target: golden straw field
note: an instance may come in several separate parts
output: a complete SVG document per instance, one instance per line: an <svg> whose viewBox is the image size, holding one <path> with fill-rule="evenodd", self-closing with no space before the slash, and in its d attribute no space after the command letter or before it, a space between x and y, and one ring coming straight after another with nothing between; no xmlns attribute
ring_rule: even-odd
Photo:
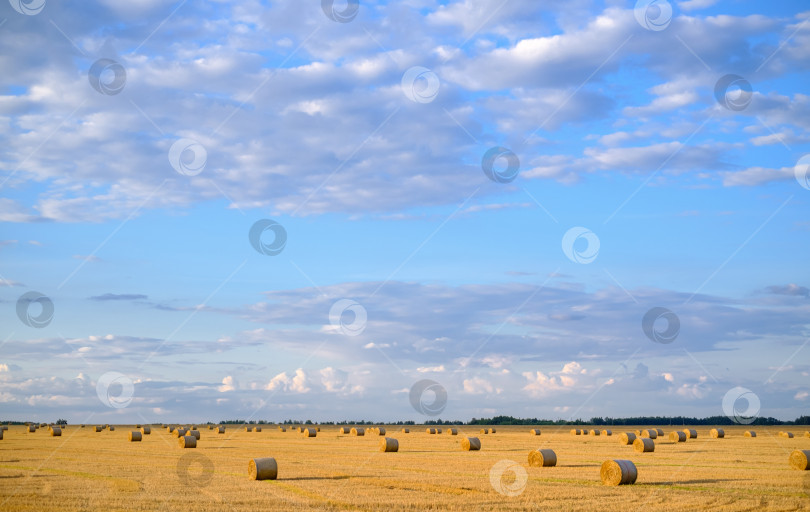
<svg viewBox="0 0 810 512"><path fill-rule="evenodd" d="M794 449L810 450L810 438L804 435L807 427L756 428L757 438L743 437L748 427L724 427L725 439L710 438L710 427L695 427L699 437L679 443L670 440L668 433L685 427L662 427L666 435L655 440L654 453L640 453L619 444L619 433L645 427L611 427L613 436L572 436L569 428L540 427L541 435L532 435L530 426L499 426L492 434L480 434L480 427L458 426L458 435L427 434L424 427L410 426L410 433L401 433L401 427L387 426L385 436L370 434L360 437L340 433L340 426L322 426L316 437L305 437L293 426L282 432L272 425L263 425L262 432L246 432L244 428L229 424L222 435L201 425L196 448L180 449L177 437L156 424L141 442L129 442L132 425L117 425L115 431L68 425L59 437L51 436L46 427L29 434L24 426L10 426L0 444L0 511L69 511L170 510L194 511L263 510L457 510L660 511L711 510L810 510L810 472L791 469L787 460ZM628 459L636 465L639 477L634 485L608 487L600 482L600 465L608 459ZM278 480L255 481L247 478L250 459L273 456L278 464ZM558 460L555 467L529 467L527 460L530 450L553 449ZM461 451L460 440L467 436L481 439L481 451ZM384 436L398 439L399 452L380 452L380 441ZM526 472L525 488L510 469L499 478L494 470L516 466ZM795 433L793 439L777 435L782 429Z"/></svg>

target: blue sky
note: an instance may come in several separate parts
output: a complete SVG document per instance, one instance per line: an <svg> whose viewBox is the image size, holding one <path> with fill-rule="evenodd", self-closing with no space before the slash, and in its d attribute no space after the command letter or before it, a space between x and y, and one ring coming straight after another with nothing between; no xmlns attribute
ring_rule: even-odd
<svg viewBox="0 0 810 512"><path fill-rule="evenodd" d="M361 2L221 1L102 0L90 2L14 1L0 3L0 230L0 400L5 417L81 422L218 420L223 418L425 420L408 393L428 378L448 393L439 417L459 420L497 414L554 418L638 415L760 415L791 419L808 412L808 199L807 165L799 160L810 152L810 21L804 2L517 0ZM287 236L284 246L268 230L253 244L279 247L270 255L254 249L248 234L258 221L274 221ZM646 334L665 333L674 317L679 324L674 341L662 344ZM643 329L645 314L655 307L672 312ZM485 154L502 154L494 162L487 176Z"/></svg>

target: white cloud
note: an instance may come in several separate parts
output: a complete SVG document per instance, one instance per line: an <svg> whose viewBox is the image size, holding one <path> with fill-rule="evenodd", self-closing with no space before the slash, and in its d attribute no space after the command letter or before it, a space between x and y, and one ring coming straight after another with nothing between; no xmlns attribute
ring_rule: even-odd
<svg viewBox="0 0 810 512"><path fill-rule="evenodd" d="M800 391L795 394L794 399L797 400L802 401L807 400L810 395L807 391Z"/></svg>
<svg viewBox="0 0 810 512"><path fill-rule="evenodd" d="M436 366L430 366L418 367L415 371L422 373L435 373L444 372L445 370L445 366L443 365L440 365Z"/></svg>
<svg viewBox="0 0 810 512"><path fill-rule="evenodd" d="M222 379L222 384L218 388L219 391L224 393L225 392L234 391L237 385L235 379L231 376L227 376Z"/></svg>
<svg viewBox="0 0 810 512"><path fill-rule="evenodd" d="M493 393L495 390L492 384L485 379L478 377L475 377L463 380L463 388L465 393L476 394Z"/></svg>

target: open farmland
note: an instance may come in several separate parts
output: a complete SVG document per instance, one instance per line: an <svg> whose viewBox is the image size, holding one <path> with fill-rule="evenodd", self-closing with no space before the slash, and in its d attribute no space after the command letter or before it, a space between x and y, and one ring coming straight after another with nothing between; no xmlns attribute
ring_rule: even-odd
<svg viewBox="0 0 810 512"><path fill-rule="evenodd" d="M710 439L708 427L696 427L698 438L674 444L667 436L656 439L654 453L636 453L631 446L620 446L617 433L644 427L612 428L613 436L572 436L567 428L541 427L541 436L532 435L528 426L497 427L495 434L480 434L480 427L459 426L458 436L426 433L424 427L410 426L410 433L401 433L400 427L386 426L386 436L399 439L399 453L379 452L380 435L353 436L339 433L339 427L324 425L314 438L304 437L294 427L282 432L267 424L260 432L248 432L236 426L227 426L224 435L200 425L201 437L195 449L180 449L176 437L157 425L140 443L127 440L134 426L118 425L114 431L69 425L58 438L50 435L46 427L28 434L23 426L11 426L0 443L0 509L17 511L138 510L167 510L202 511L275 509L292 510L671 510L676 503L679 510L807 510L810 506L810 472L790 469L787 458L794 449L810 449L810 439L798 428L756 428L757 438L745 438L743 427L725 427L725 439ZM639 472L636 484L609 488L600 482L599 467L607 459L633 460ZM246 476L250 458L275 457L279 468L278 480L253 481ZM528 467L527 452L540 448L554 449L558 459L556 467ZM462 452L458 446L463 435L478 437L483 447L477 452ZM503 461L512 461L526 472L525 488L517 475ZM794 438L779 437L779 430L792 430ZM500 479L492 469L507 468ZM676 429L662 426L666 434Z"/></svg>

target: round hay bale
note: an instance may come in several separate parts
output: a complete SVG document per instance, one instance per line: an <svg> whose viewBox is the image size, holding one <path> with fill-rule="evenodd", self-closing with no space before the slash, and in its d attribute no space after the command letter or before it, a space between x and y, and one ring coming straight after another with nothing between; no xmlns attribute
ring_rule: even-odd
<svg viewBox="0 0 810 512"><path fill-rule="evenodd" d="M384 437L386 438L380 440L380 451L385 452L398 452L398 440L394 438Z"/></svg>
<svg viewBox="0 0 810 512"><path fill-rule="evenodd" d="M140 429L141 433L144 435L150 435L151 433L151 427L147 425L148 426L142 426Z"/></svg>
<svg viewBox="0 0 810 512"><path fill-rule="evenodd" d="M248 426L245 426L244 428L245 432L250 432L252 431L252 427Z"/></svg>
<svg viewBox="0 0 810 512"><path fill-rule="evenodd" d="M182 428L176 428L174 432L175 436L179 438L184 436L188 434L188 432L186 429Z"/></svg>
<svg viewBox="0 0 810 512"><path fill-rule="evenodd" d="M304 429L304 427L300 426L298 428L299 433L303 433Z"/></svg>
<svg viewBox="0 0 810 512"><path fill-rule="evenodd" d="M490 433L496 433L496 429L494 428L490 428Z"/></svg>
<svg viewBox="0 0 810 512"><path fill-rule="evenodd" d="M586 429L582 429L581 431L581 435L588 435L588 430Z"/></svg>
<svg viewBox="0 0 810 512"><path fill-rule="evenodd" d="M619 435L619 440L621 445L631 445L636 439L637 438L635 434L631 432L625 432Z"/></svg>
<svg viewBox="0 0 810 512"><path fill-rule="evenodd" d="M286 428L282 426L279 426L278 429L281 432L286 432Z"/></svg>
<svg viewBox="0 0 810 512"><path fill-rule="evenodd" d="M348 434L350 433L350 429L347 427L341 427L339 433L342 434Z"/></svg>
<svg viewBox="0 0 810 512"><path fill-rule="evenodd" d="M442 433L442 429L440 428L436 428L436 434L440 434Z"/></svg>
<svg viewBox="0 0 810 512"><path fill-rule="evenodd" d="M0 429L0 440L2 440L3 439L4 431L3 429Z"/></svg>
<svg viewBox="0 0 810 512"><path fill-rule="evenodd" d="M199 441L201 433L197 430L192 430L188 432L188 435L192 436Z"/></svg>
<svg viewBox="0 0 810 512"><path fill-rule="evenodd" d="M791 432L781 432L778 434L782 437L787 438L793 438L794 436L795 435Z"/></svg>
<svg viewBox="0 0 810 512"><path fill-rule="evenodd" d="M692 439L696 439L697 437L697 431L693 429L684 429L683 431L687 436L687 438Z"/></svg>
<svg viewBox="0 0 810 512"><path fill-rule="evenodd" d="M602 463L600 471L600 476L603 484L612 486L623 485L629 485L635 483L637 479L637 469L633 462L629 460L608 460Z"/></svg>
<svg viewBox="0 0 810 512"><path fill-rule="evenodd" d="M571 435L581 435L581 430L577 429L571 429L570 432Z"/></svg>
<svg viewBox="0 0 810 512"><path fill-rule="evenodd" d="M410 432L409 428L402 428L401 431L403 433L408 433Z"/></svg>
<svg viewBox="0 0 810 512"><path fill-rule="evenodd" d="M248 473L251 480L276 480L278 475L278 467L275 458L256 458L249 461Z"/></svg>
<svg viewBox="0 0 810 512"><path fill-rule="evenodd" d="M635 431L635 435L638 437L641 437L641 433L642 431L638 429Z"/></svg>
<svg viewBox="0 0 810 512"><path fill-rule="evenodd" d="M592 429L589 431L589 435L595 436L599 436L600 435L600 431L595 429Z"/></svg>
<svg viewBox="0 0 810 512"><path fill-rule="evenodd" d="M662 437L664 436L664 432L663 429L659 428L653 430L656 430L657 435Z"/></svg>
<svg viewBox="0 0 810 512"><path fill-rule="evenodd" d="M804 433L804 437L806 437L810 438L810 431L807 431Z"/></svg>
<svg viewBox="0 0 810 512"><path fill-rule="evenodd" d="M213 430L214 428L214 426L209 424L208 426L208 430Z"/></svg>
<svg viewBox="0 0 810 512"><path fill-rule="evenodd" d="M140 429L142 425L140 424L135 424L135 428L138 429Z"/></svg>
<svg viewBox="0 0 810 512"><path fill-rule="evenodd" d="M108 430L110 431L114 431L115 429L115 427L111 425L109 427L108 425Z"/></svg>
<svg viewBox="0 0 810 512"><path fill-rule="evenodd" d="M530 432L533 435L538 436L536 435L541 435L541 430L539 429L531 429Z"/></svg>
<svg viewBox="0 0 810 512"><path fill-rule="evenodd" d="M254 427L253 431L256 432L260 432L262 431L262 427L258 426Z"/></svg>
<svg viewBox="0 0 810 512"><path fill-rule="evenodd" d="M641 436L639 437L643 438L656 439L658 436L657 430L653 429L647 429L641 431Z"/></svg>
<svg viewBox="0 0 810 512"><path fill-rule="evenodd" d="M476 437L466 437L461 440L460 445L462 450L467 451L476 451L480 450L481 446L480 440Z"/></svg>
<svg viewBox="0 0 810 512"><path fill-rule="evenodd" d="M487 429L481 429L480 432L480 434L488 434L489 432L489 430Z"/></svg>
<svg viewBox="0 0 810 512"><path fill-rule="evenodd" d="M351 430L351 434L355 436L364 436L365 432L364 428L352 428Z"/></svg>
<svg viewBox="0 0 810 512"><path fill-rule="evenodd" d="M724 438L725 433L723 429L721 428L715 428L710 430L710 437L715 438Z"/></svg>
<svg viewBox="0 0 810 512"><path fill-rule="evenodd" d="M539 449L537 450L533 450L528 453L528 460L529 466L536 467L552 467L557 465L557 457L555 452L550 449Z"/></svg>
<svg viewBox="0 0 810 512"><path fill-rule="evenodd" d="M142 432L140 431L130 431L128 436L130 442L140 442L142 439Z"/></svg>
<svg viewBox="0 0 810 512"><path fill-rule="evenodd" d="M755 437L757 436L755 431L754 431L749 430L744 432L744 437Z"/></svg>
<svg viewBox="0 0 810 512"><path fill-rule="evenodd" d="M426 428L426 433L431 434L435 434L436 432L435 428Z"/></svg>
<svg viewBox="0 0 810 512"><path fill-rule="evenodd" d="M687 436L683 431L673 431L669 433L669 437L670 441L678 443L685 442L686 442Z"/></svg>
<svg viewBox="0 0 810 512"><path fill-rule="evenodd" d="M654 441L650 438L636 438L633 444L634 450L641 453L648 452L653 452L655 447Z"/></svg>
<svg viewBox="0 0 810 512"><path fill-rule="evenodd" d="M376 431L377 434L383 436L385 435L386 431L386 429L384 428L377 428Z"/></svg>
<svg viewBox="0 0 810 512"><path fill-rule="evenodd" d="M456 428L450 428L446 430L446 433L449 435L457 435L458 433L458 429Z"/></svg>
<svg viewBox="0 0 810 512"><path fill-rule="evenodd" d="M612 431L609 429L603 429L601 432L602 435L608 436L612 436Z"/></svg>
<svg viewBox="0 0 810 512"><path fill-rule="evenodd" d="M794 450L791 454L789 458L789 463L791 468L799 470L806 470L810 469L810 450Z"/></svg>
<svg viewBox="0 0 810 512"><path fill-rule="evenodd" d="M225 432L225 427L223 426L219 426L217 430L218 434L224 434Z"/></svg>
<svg viewBox="0 0 810 512"><path fill-rule="evenodd" d="M303 437L315 437L317 436L317 432L315 428L306 428L303 433Z"/></svg>
<svg viewBox="0 0 810 512"><path fill-rule="evenodd" d="M197 442L197 437L189 435L185 435L178 438L180 448L196 448Z"/></svg>
<svg viewBox="0 0 810 512"><path fill-rule="evenodd" d="M53 427L51 430L51 436L56 437L61 436L62 432L61 428L57 427Z"/></svg>
<svg viewBox="0 0 810 512"><path fill-rule="evenodd" d="M320 427L316 427L316 431L319 432L321 431L321 428Z"/></svg>
<svg viewBox="0 0 810 512"><path fill-rule="evenodd" d="M97 425L97 426L94 427L95 432L100 432L102 431L102 427Z"/></svg>

